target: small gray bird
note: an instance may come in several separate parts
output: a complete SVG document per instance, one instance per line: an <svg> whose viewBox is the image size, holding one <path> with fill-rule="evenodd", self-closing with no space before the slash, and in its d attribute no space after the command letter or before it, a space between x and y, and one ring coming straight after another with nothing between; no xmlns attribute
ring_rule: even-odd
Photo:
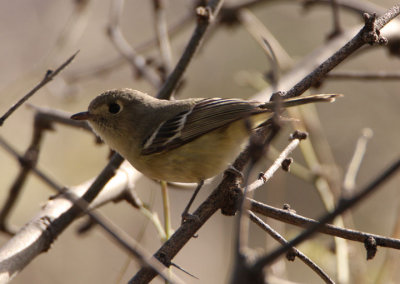
<svg viewBox="0 0 400 284"><path fill-rule="evenodd" d="M267 103L238 99L231 99L211 98L205 99L197 98L181 100L161 100L150 96L139 91L128 89L119 89L105 92L94 99L88 107L88 111L75 114L70 118L77 120L87 120L95 132L113 149L118 152L126 159L139 171L150 178L171 182L198 183L199 185L192 197L191 202L199 190L204 180L212 177L222 172L234 159L251 134L248 127L254 128L267 121L272 115L274 108L274 102ZM282 107L287 107L316 102L331 102L340 95L330 94L322 94L283 100ZM191 203L190 201L183 215L187 215Z"/></svg>

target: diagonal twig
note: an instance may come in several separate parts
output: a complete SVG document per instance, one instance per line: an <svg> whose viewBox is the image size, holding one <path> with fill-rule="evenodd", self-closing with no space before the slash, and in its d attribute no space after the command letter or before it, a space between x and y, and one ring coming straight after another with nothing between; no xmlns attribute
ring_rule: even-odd
<svg viewBox="0 0 400 284"><path fill-rule="evenodd" d="M79 52L80 51L77 51L54 71L50 70L47 71L43 79L30 91L25 95L15 104L1 117L0 118L0 126L2 126L5 120L19 107L33 95L40 89L49 82L60 72L68 65L69 65Z"/></svg>
<svg viewBox="0 0 400 284"><path fill-rule="evenodd" d="M296 248L294 246L292 249L292 253L300 259L315 272L320 276L325 283L334 283L332 279L315 263L309 258ZM273 229L260 218L250 211L249 214L251 220L270 235L273 238L283 245L287 244L289 242L283 238L280 234ZM295 260L293 259L295 258L291 259L289 260Z"/></svg>
<svg viewBox="0 0 400 284"><path fill-rule="evenodd" d="M181 79L194 54L195 54L207 29L222 5L223 0L213 0L209 1L206 7L201 7L197 8L198 23L182 55L177 64L172 72L167 78L165 82L157 94L156 97L160 99L169 99L171 96L173 91Z"/></svg>
<svg viewBox="0 0 400 284"><path fill-rule="evenodd" d="M396 4L378 19L375 15L364 14L365 24L363 28L348 42L341 48L304 78L289 90L287 92L285 96L287 99L295 96L299 96L311 87L321 81L327 73L337 66L341 62L347 58L351 54L357 50L365 44L386 44L386 39L385 39L379 35L379 31L390 21L400 14L400 4Z"/></svg>
<svg viewBox="0 0 400 284"><path fill-rule="evenodd" d="M87 210L89 207L89 202L97 196L97 188L106 184L111 177L100 174L94 182L83 185L84 189L77 187L74 192L61 186L51 179L38 168L32 166L32 171L42 179L48 185L60 194L50 201L36 219L24 226L18 234L0 249L0 260L3 269L8 269L8 273L4 273L0 274L0 282L5 282L6 277L13 277L38 254L48 249L49 247L67 226L79 215L84 212L95 222L121 246L138 260L142 265L152 267L164 279L174 283L180 282L176 277L172 278L163 271L163 266L155 259L150 257L140 245L124 233L103 216L98 213L94 213ZM103 171L115 170L121 160L116 157L114 157ZM18 157L18 155L0 136L0 145L13 155ZM13 261L20 253L21 248L26 254L23 261ZM64 198L73 203L68 210L65 206L65 202ZM80 198L77 193L84 191ZM121 175L125 175L121 169ZM85 190L89 184L89 189Z"/></svg>

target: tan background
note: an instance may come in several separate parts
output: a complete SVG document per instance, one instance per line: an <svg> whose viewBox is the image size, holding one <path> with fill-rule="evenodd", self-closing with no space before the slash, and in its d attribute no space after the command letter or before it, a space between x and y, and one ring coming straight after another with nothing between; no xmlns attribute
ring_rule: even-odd
<svg viewBox="0 0 400 284"><path fill-rule="evenodd" d="M67 76L117 57L117 53L104 33L109 16L110 0L91 1L87 24L78 40L61 50L55 47L57 39L67 24L74 7L72 1L50 0L0 1L0 113L4 113L10 105L34 86L42 77L47 69L56 67L79 48L80 54L62 75ZM346 97L333 104L319 106L320 114L338 166L344 171L353 152L356 141L364 127L370 127L374 132L359 174L358 185L364 185L398 156L400 139L399 122L400 97L398 93L399 82L332 81L325 84L319 92L343 93ZM121 273L125 282L138 270L135 261L129 262L128 256L97 228L84 236L77 236L75 230L81 221L77 221L60 237L49 251L36 259L15 279L13 283L115 283ZM243 28L221 28L211 39L189 67L183 97L249 97L256 92L252 88L240 86L237 82L238 75L243 70L264 72L268 66L268 61L260 48ZM92 136L70 128L57 126L56 131L46 135L38 166L61 184L70 185L78 184L96 175L105 165L108 152L106 146L94 147ZM222 283L227 281L231 265L233 220L218 213L199 231L199 238L192 240L173 261L200 278L195 280L177 271L187 283ZM255 13L294 58L300 58L319 46L331 29L331 12L319 7L306 14L296 2L296 1L257 6ZM130 69L126 64L109 74L81 82L65 93L61 81L55 80L30 99L31 103L72 112L83 111L93 97L105 90L118 87L131 87L154 94L155 90L145 82L132 80ZM376 194L354 211L354 228L382 235L390 235L398 216L400 178L398 174ZM299 213L311 217L318 217L324 210L313 187L280 171L269 184L258 194L258 198L278 207L287 202ZM123 17L123 31L133 47L153 36L152 8L149 1L127 1ZM28 182L12 216L11 223L20 226L29 221L53 192L32 175ZM29 143L32 127L32 112L23 107L8 119L0 130L0 134L22 153ZM399 70L399 59L388 58L385 50L374 50L342 64L340 70ZM134 209L124 203L107 205L101 210L135 239L143 229L143 217ZM332 275L334 268L334 259L328 250L333 239L323 236L299 247ZM380 248L375 259L368 262L358 256L351 259L353 269L360 269L358 273L368 273L369 282L374 283L384 256L390 252L394 254L394 264L400 261L400 252ZM6 198L7 191L18 171L18 163L5 152L0 150L1 183L0 202ZM319 279L299 261L286 263L290 280L305 283L321 283ZM192 191L171 190L172 215L174 228L180 221L180 215ZM142 177L138 191L142 199L148 201L153 193L155 200L154 210L161 214L159 186ZM173 24L190 7L189 1L169 0L168 21ZM151 253L161 246L154 228L149 225L141 242ZM174 59L178 58L193 29L192 25L173 41ZM251 240L254 247L264 248L266 234L253 227ZM346 12L341 14L345 28L361 22L358 16ZM394 282L400 281L400 273L396 271L385 280ZM387 9L396 1L373 1ZM206 187L201 193L197 204L207 196L212 187ZM277 145L280 150L287 142L284 136ZM362 253L362 244L357 244L351 249ZM297 232L293 227L287 226L289 236ZM0 244L7 241L7 237L0 234ZM274 226L282 232L284 227L273 222ZM127 271L122 273L125 263L129 263ZM157 56L156 49L148 53ZM276 243L267 239L269 246Z"/></svg>

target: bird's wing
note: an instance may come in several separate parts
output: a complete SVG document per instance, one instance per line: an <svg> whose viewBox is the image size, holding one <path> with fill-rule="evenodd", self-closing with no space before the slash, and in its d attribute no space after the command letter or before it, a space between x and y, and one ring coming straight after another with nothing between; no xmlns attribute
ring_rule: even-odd
<svg viewBox="0 0 400 284"><path fill-rule="evenodd" d="M143 146L142 154L147 155L152 154L179 147L211 131L229 124L237 120L248 116L252 114L269 111L269 110L259 108L260 103L236 99L227 99L213 98L211 99L204 99L197 102L190 110L183 112L164 122L144 141Z"/></svg>

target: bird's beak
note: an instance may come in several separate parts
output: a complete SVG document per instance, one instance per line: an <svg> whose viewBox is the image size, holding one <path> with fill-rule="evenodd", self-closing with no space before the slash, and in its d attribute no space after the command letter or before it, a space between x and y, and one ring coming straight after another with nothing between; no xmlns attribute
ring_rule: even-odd
<svg viewBox="0 0 400 284"><path fill-rule="evenodd" d="M89 120L92 116L89 112L85 111L87 112L83 112L77 113L71 116L71 119L76 120Z"/></svg>

